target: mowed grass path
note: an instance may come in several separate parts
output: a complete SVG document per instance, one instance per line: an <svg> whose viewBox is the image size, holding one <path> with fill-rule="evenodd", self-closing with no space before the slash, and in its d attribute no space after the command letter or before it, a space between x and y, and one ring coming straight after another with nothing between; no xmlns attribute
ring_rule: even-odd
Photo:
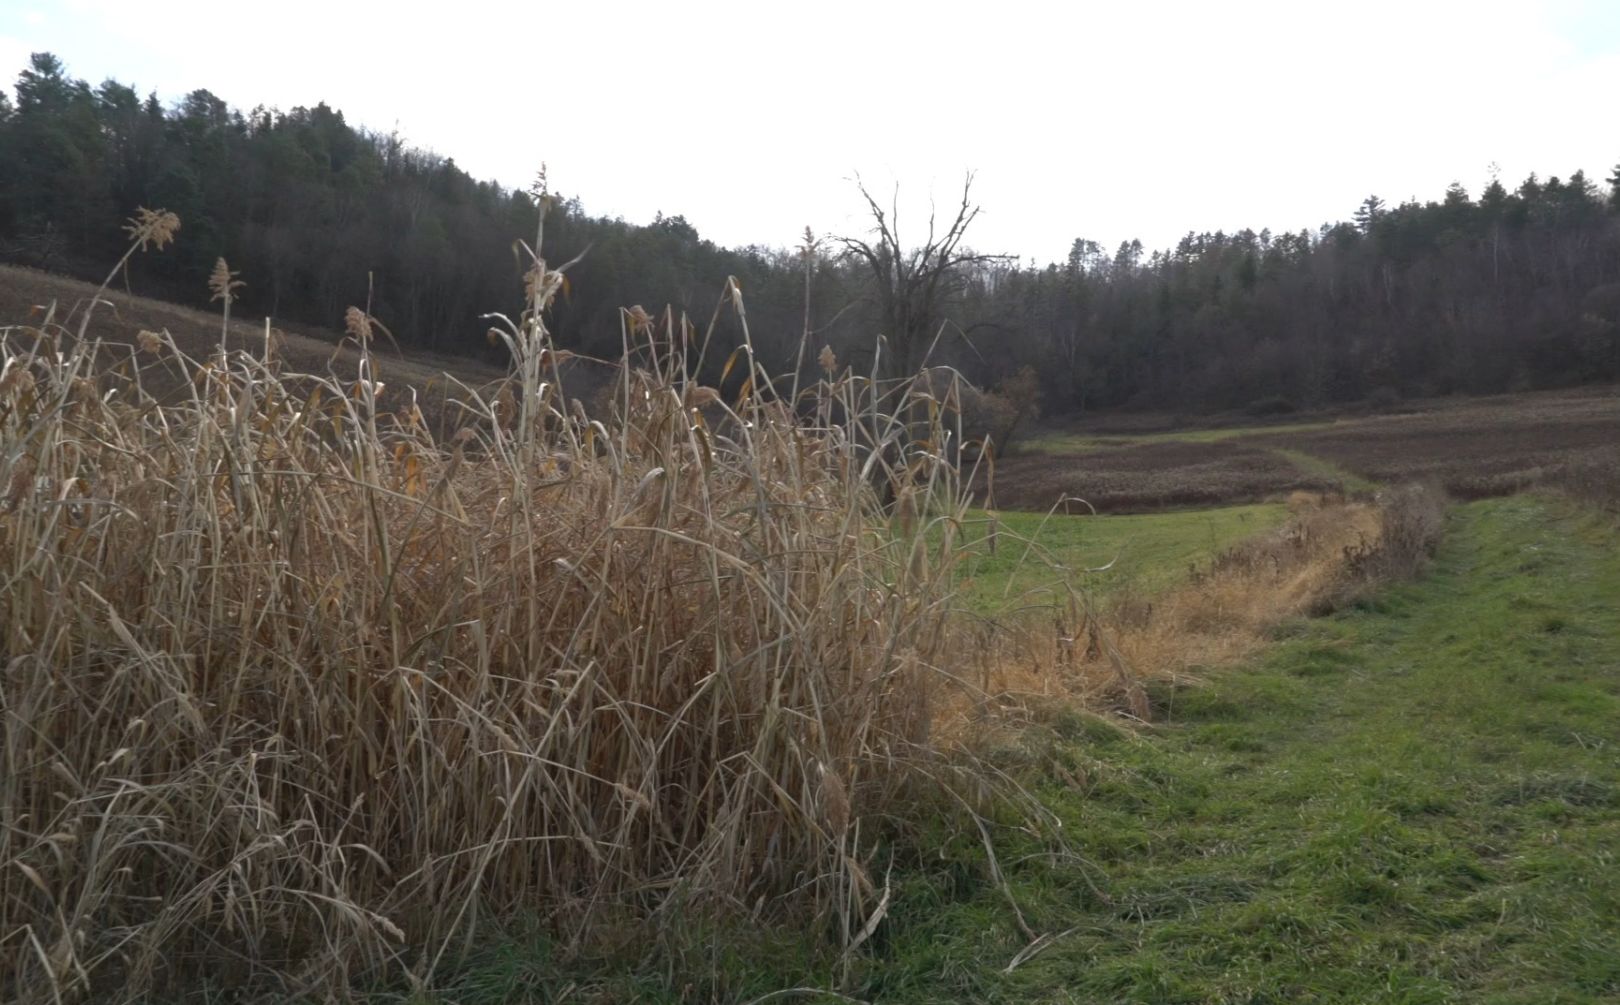
<svg viewBox="0 0 1620 1005"><path fill-rule="evenodd" d="M1252 669L1223 671L1205 688L1159 695L1169 723L1140 738L1073 718L1024 766L1088 864L1056 865L1006 849L1002 866L1035 932L1069 932L1009 974L1002 970L1029 940L1015 927L1000 892L983 879L983 852L974 835L949 838L944 853L915 861L859 996L875 1001L1566 1003L1620 1001L1620 539L1611 526L1531 496L1459 506L1432 574L1341 615L1296 626Z"/></svg>

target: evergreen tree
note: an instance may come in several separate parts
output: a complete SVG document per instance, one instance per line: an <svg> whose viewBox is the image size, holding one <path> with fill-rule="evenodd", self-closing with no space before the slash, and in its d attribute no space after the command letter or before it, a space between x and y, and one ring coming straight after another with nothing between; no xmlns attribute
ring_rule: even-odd
<svg viewBox="0 0 1620 1005"><path fill-rule="evenodd" d="M1375 223L1382 216L1385 209L1385 202L1376 195L1371 195L1360 204L1354 215L1354 221L1363 234L1370 234Z"/></svg>

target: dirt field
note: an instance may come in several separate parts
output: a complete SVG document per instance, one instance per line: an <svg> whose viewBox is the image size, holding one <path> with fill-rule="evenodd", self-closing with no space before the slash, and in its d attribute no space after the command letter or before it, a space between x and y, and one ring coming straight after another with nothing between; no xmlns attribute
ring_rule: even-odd
<svg viewBox="0 0 1620 1005"><path fill-rule="evenodd" d="M1260 435L1244 440L1260 446L1277 446L1301 451L1376 482L1386 483L1433 478L1456 498L1473 499L1510 494L1551 476L1566 466L1599 462L1620 448L1620 389L1604 388L1568 392L1473 399L1418 413L1375 417L1338 423L1329 429Z"/></svg>
<svg viewBox="0 0 1620 1005"><path fill-rule="evenodd" d="M1620 388L1600 387L1557 392L1422 402L1388 415L1323 416L1268 426L1198 427L1175 432L1149 417L1136 417L1137 433L1127 435L1114 426L1081 427L1049 433L998 464L993 502L1005 509L1047 510L1064 496L1080 497L1105 512L1132 512L1164 508L1243 503L1275 498L1292 490L1358 489L1417 480L1437 480L1454 498L1471 499L1509 494L1544 481L1561 479L1568 470L1620 469Z"/></svg>
<svg viewBox="0 0 1620 1005"><path fill-rule="evenodd" d="M1071 454L1030 453L1008 457L997 465L993 501L996 507L1012 510L1046 511L1065 497L1080 499L1104 512L1135 512L1178 507L1197 507L1254 502L1300 490L1323 491L1337 487L1330 478L1303 470L1273 451L1231 440L1210 443L1152 442L1088 450ZM1069 503L1068 511L1084 512L1084 503Z"/></svg>

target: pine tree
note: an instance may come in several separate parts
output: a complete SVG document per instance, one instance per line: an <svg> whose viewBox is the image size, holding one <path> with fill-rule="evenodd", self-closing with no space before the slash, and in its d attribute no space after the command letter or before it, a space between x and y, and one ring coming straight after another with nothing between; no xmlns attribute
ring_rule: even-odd
<svg viewBox="0 0 1620 1005"><path fill-rule="evenodd" d="M1370 234L1373 226L1385 211L1385 202L1376 195L1369 195L1360 205L1353 216L1356 224L1363 234Z"/></svg>
<svg viewBox="0 0 1620 1005"><path fill-rule="evenodd" d="M17 214L30 230L55 230L70 234L80 244L100 252L107 235L116 233L114 222L118 217L106 195L105 145L92 91L84 81L70 79L62 62L51 53L34 53L16 85L17 105L8 146L19 152L13 185Z"/></svg>
<svg viewBox="0 0 1620 1005"><path fill-rule="evenodd" d="M13 182L17 169L15 162L16 146L11 129L14 112L10 98L5 89L0 88L0 234L12 229L16 203L13 191Z"/></svg>

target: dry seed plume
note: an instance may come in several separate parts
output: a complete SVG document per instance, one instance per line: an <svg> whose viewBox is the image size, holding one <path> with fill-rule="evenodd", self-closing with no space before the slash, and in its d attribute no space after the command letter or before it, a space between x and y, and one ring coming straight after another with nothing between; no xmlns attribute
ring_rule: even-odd
<svg viewBox="0 0 1620 1005"><path fill-rule="evenodd" d="M174 240L181 226L179 216L166 210L155 210L139 207L135 216L127 221L123 228L138 249L144 252L149 245L161 250Z"/></svg>
<svg viewBox="0 0 1620 1005"><path fill-rule="evenodd" d="M345 330L348 335L363 345L370 343L373 337L373 326L371 316L356 306L351 306L346 309L344 318Z"/></svg>
<svg viewBox="0 0 1620 1005"><path fill-rule="evenodd" d="M230 270L225 259L221 257L217 259L208 281L208 286L212 294L211 300L223 300L228 311L229 306L235 299L235 291L247 285L236 277L240 274Z"/></svg>

